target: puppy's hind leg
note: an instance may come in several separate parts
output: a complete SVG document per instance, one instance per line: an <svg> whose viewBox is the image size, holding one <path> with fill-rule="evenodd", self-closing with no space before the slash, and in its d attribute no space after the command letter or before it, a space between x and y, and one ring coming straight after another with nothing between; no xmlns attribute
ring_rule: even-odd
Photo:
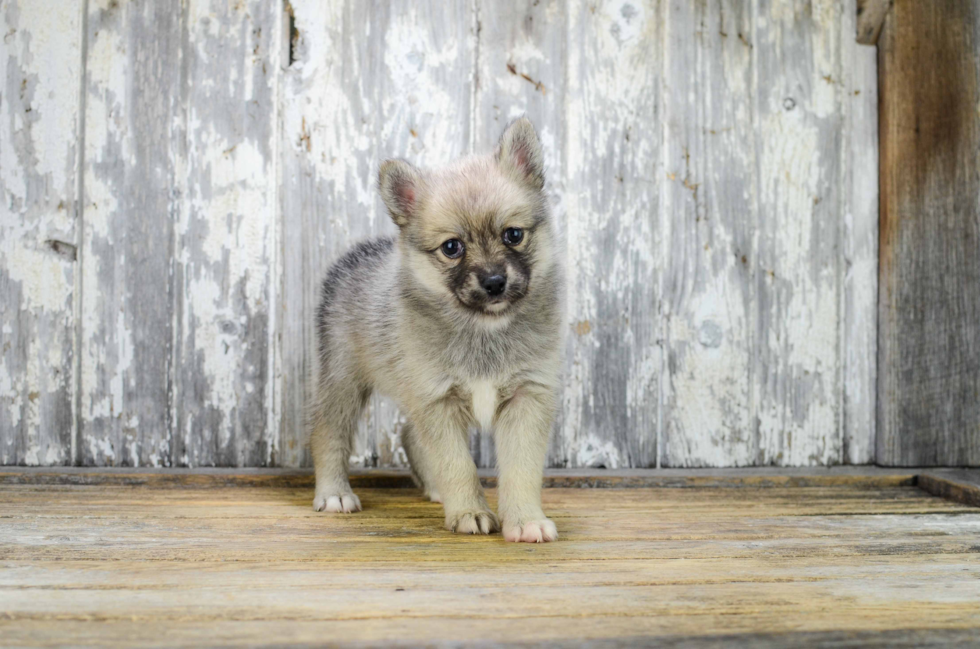
<svg viewBox="0 0 980 649"><path fill-rule="evenodd" d="M318 386L315 405L310 418L310 440L316 476L316 488L313 506L315 511L352 513L361 510L361 504L358 497L351 490L348 473L351 452L358 419L370 392L354 380L321 382Z"/></svg>
<svg viewBox="0 0 980 649"><path fill-rule="evenodd" d="M425 466L425 455L418 447L415 437L417 433L410 421L403 428L401 434L401 444L408 458L413 479L417 486L422 489L426 498L435 503L443 503L442 498L435 486L431 468Z"/></svg>

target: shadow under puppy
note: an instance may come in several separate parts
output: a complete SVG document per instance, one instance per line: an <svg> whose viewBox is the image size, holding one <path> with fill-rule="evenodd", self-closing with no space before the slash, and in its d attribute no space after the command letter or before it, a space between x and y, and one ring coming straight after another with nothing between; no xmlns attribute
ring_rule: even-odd
<svg viewBox="0 0 980 649"><path fill-rule="evenodd" d="M316 479L315 510L352 513L362 508L348 481L348 466L358 419L373 390L393 398L410 420L401 437L416 480L431 499L444 504L446 527L456 533L488 534L501 529L507 541L543 542L557 539L556 525L540 509L543 469L556 401L560 361L563 279L554 226L544 191L543 154L532 124L523 117L507 127L494 154L464 158L441 170L419 170L403 160L387 160L380 168L380 193L399 231L398 237L373 239L355 246L332 267L323 283L317 318L320 364L310 428ZM468 428L474 425L493 432L498 460L499 519L488 507L468 445Z"/></svg>

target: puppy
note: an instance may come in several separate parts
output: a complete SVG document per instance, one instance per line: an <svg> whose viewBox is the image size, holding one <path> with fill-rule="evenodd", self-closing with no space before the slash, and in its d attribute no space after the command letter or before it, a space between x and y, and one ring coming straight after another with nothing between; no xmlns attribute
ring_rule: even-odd
<svg viewBox="0 0 980 649"><path fill-rule="evenodd" d="M399 230L398 237L373 239L355 246L332 267L322 285L317 317L319 373L310 425L311 445L316 474L315 511L354 512L362 508L348 481L348 467L357 421L373 390L391 397L409 417L401 438L416 481L430 499L444 504L446 528L456 533L488 534L502 529L507 541L542 542L557 540L556 526L543 514L540 495L546 451L556 403L561 347L563 280L555 229L545 195L542 150L532 124L523 117L507 127L493 155L467 157L441 170L421 170L402 160L388 160L380 167L380 194ZM498 461L499 517L488 507L467 443L470 425L493 433Z"/></svg>

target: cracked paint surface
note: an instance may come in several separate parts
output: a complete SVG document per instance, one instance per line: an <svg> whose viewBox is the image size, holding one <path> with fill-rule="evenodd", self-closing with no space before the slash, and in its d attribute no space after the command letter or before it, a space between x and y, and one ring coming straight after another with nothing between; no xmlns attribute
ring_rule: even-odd
<svg viewBox="0 0 980 649"><path fill-rule="evenodd" d="M0 464L57 465L70 463L73 395L75 246L78 97L81 67L80 2L64 2L51 7L43 3L7 0L0 2L0 63L3 74L0 78Z"/></svg>

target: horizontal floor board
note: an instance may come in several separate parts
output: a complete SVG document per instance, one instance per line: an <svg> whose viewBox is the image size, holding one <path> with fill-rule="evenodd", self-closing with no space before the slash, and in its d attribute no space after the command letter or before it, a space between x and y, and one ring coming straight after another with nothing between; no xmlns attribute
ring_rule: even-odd
<svg viewBox="0 0 980 649"><path fill-rule="evenodd" d="M976 578L980 567L972 556L947 554L924 556L891 554L860 561L844 561L836 557L810 557L803 566L797 557L677 559L665 562L566 560L538 563L539 570L528 571L528 563L502 564L481 573L478 580L471 579L475 563L463 562L420 563L393 571L389 563L355 562L316 563L200 561L189 571L185 562L143 561L114 564L110 570L100 561L6 561L0 564L0 588L13 590L86 589L119 590L181 590L206 589L214 591L265 588L270 581L282 588L300 591L307 589L483 588L497 586L547 586L559 578L563 584L588 585L697 585L740 582L804 582L885 577L906 577L914 581L925 577Z"/></svg>
<svg viewBox="0 0 980 649"><path fill-rule="evenodd" d="M713 647L762 649L807 646L836 647L975 647L975 631L980 622L976 616L957 611L949 615L909 615L909 607L893 610L850 610L844 613L837 609L817 612L805 618L781 612L729 615L557 618L508 619L504 625L497 619L457 619L453 618L393 619L380 624L375 620L323 621L166 621L126 620L110 622L44 619L0 621L0 634L13 645L28 647L58 646L69 639L72 646L129 647L198 647L204 644L223 647L322 647L328 641L334 646L381 647L404 646L458 646L462 643L490 647L513 645L612 648L645 646L696 648Z"/></svg>

